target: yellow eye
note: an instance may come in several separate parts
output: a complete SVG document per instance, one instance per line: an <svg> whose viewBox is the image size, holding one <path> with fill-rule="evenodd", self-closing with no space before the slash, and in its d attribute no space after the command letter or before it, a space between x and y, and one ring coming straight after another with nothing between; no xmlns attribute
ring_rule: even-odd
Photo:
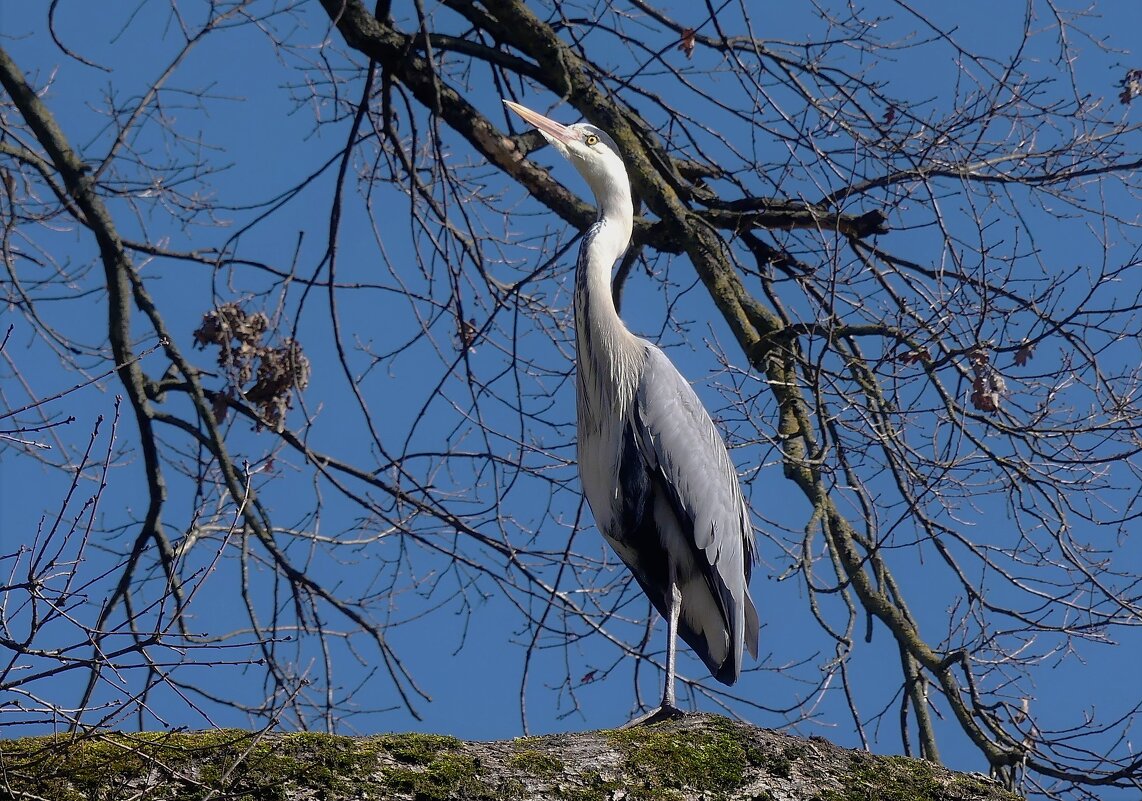
<svg viewBox="0 0 1142 801"><path fill-rule="evenodd" d="M599 137L593 134L588 134L584 139L585 145L592 147L598 144L600 140Z"/></svg>

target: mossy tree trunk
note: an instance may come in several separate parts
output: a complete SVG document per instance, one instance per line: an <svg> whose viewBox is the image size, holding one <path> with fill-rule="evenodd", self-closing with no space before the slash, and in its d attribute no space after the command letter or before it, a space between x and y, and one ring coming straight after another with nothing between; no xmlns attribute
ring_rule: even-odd
<svg viewBox="0 0 1142 801"><path fill-rule="evenodd" d="M707 715L698 715L628 731L596 731L481 743L437 735L393 734L357 738L308 733L284 734L227 730L199 733L100 734L74 739L66 735L0 741L0 790L15 799L66 801L261 799L395 799L485 799L585 801L619 799L814 801L921 801L1014 800L1018 798L983 776L956 773L925 761L845 750L819 738L804 739Z"/></svg>

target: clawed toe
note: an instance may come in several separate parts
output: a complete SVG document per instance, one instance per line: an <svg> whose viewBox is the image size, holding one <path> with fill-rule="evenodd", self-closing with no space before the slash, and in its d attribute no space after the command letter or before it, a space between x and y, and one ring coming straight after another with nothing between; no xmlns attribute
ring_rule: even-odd
<svg viewBox="0 0 1142 801"><path fill-rule="evenodd" d="M622 729L628 729L660 722L664 721L677 719L685 716L686 712L674 706L665 704L658 708L644 715L632 720L620 727Z"/></svg>

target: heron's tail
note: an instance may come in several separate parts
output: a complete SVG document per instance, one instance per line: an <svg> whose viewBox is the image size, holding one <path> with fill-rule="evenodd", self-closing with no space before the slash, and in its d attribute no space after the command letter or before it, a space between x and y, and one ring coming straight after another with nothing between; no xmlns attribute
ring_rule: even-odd
<svg viewBox="0 0 1142 801"><path fill-rule="evenodd" d="M682 588L683 604L678 631L680 636L703 661L713 676L722 684L733 685L738 679L742 670L744 650L756 659L758 647L759 619L748 590L744 587L744 597L739 599L730 598L728 592L723 592L720 604L714 597L712 586L696 576L690 586Z"/></svg>

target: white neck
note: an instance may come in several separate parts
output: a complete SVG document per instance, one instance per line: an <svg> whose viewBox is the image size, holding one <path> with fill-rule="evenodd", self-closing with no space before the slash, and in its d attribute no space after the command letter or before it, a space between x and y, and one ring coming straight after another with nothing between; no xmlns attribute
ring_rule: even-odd
<svg viewBox="0 0 1142 801"><path fill-rule="evenodd" d="M607 398L620 406L628 402L634 383L625 379L634 375L641 350L640 342L623 324L614 305L611 289L611 269L629 243L633 226L633 207L625 177L621 185L611 184L604 187L594 187L599 209L597 220L588 232L579 259L576 276L575 313L579 392L582 401L585 387L594 385L595 397Z"/></svg>
<svg viewBox="0 0 1142 801"><path fill-rule="evenodd" d="M576 284L577 325L583 322L590 323L605 329L613 329L628 333L615 310L611 293L611 272L615 263L624 253L629 243L633 228L633 207L629 182L620 165L621 175L616 176L611 172L584 171L584 175L595 197L598 210L595 224L588 230L578 261ZM586 313L586 320L578 319L581 313Z"/></svg>

